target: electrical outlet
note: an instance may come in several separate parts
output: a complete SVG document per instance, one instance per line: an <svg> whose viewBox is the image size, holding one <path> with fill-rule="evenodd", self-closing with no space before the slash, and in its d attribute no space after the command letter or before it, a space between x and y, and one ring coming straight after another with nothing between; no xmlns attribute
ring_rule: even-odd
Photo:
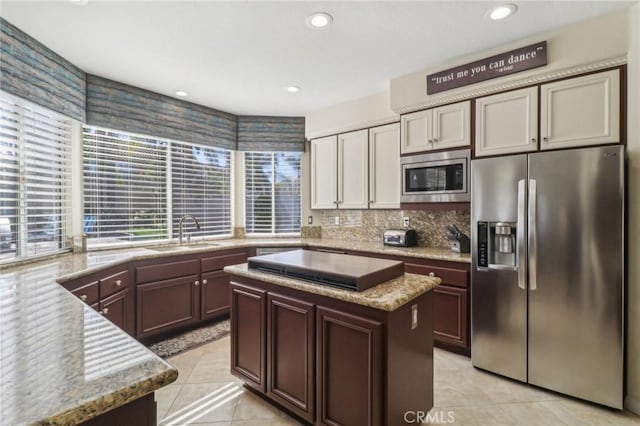
<svg viewBox="0 0 640 426"><path fill-rule="evenodd" d="M340 223L340 218L339 216L335 216L334 223L335 225L339 225Z"/></svg>
<svg viewBox="0 0 640 426"><path fill-rule="evenodd" d="M409 217L403 217L403 224L404 228L409 228L410 224Z"/></svg>
<svg viewBox="0 0 640 426"><path fill-rule="evenodd" d="M307 223L310 225L313 224L313 216L311 215L309 215L307 219Z"/></svg>

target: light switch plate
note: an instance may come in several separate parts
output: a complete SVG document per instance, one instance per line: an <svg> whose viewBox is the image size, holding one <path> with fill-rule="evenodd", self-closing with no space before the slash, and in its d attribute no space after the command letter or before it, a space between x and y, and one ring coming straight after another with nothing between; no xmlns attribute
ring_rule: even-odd
<svg viewBox="0 0 640 426"><path fill-rule="evenodd" d="M412 330L417 328L418 324L418 305L416 304L411 306L411 328Z"/></svg>
<svg viewBox="0 0 640 426"><path fill-rule="evenodd" d="M408 228L410 225L409 217L403 217L403 224L404 228Z"/></svg>
<svg viewBox="0 0 640 426"><path fill-rule="evenodd" d="M334 221L335 225L339 225L340 224L340 220L339 216L335 216L335 217Z"/></svg>
<svg viewBox="0 0 640 426"><path fill-rule="evenodd" d="M313 216L311 215L309 215L307 219L307 223L310 225L313 224Z"/></svg>

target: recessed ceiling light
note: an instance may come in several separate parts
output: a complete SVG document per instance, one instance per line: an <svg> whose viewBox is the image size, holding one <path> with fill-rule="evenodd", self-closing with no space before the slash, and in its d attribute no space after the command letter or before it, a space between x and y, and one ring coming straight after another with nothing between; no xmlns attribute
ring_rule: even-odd
<svg viewBox="0 0 640 426"><path fill-rule="evenodd" d="M289 86L286 88L287 92L292 93L296 93L300 91L301 90L300 87L296 86Z"/></svg>
<svg viewBox="0 0 640 426"><path fill-rule="evenodd" d="M333 18L330 14L323 12L317 12L308 16L306 19L307 26L313 29L320 29L324 28L329 25L333 22Z"/></svg>
<svg viewBox="0 0 640 426"><path fill-rule="evenodd" d="M181 97L185 97L189 95L188 94L187 92L182 90L179 90L175 92L176 95Z"/></svg>
<svg viewBox="0 0 640 426"><path fill-rule="evenodd" d="M492 20L501 20L506 18L514 14L517 10L517 6L514 4L506 4L497 6L488 12L487 16Z"/></svg>
<svg viewBox="0 0 640 426"><path fill-rule="evenodd" d="M69 2L75 5L79 6L83 6L88 4L88 0L69 0Z"/></svg>

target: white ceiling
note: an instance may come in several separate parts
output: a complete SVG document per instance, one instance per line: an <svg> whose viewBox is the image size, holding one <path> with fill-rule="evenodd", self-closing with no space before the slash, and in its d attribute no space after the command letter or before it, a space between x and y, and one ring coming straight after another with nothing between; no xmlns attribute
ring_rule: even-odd
<svg viewBox="0 0 640 426"><path fill-rule="evenodd" d="M304 1L293 2L133 1L89 1L87 6L76 6L67 1L13 1L1 0L0 15L87 72L172 96L180 89L189 92L187 100L237 114L302 115L310 111L385 90L390 79L425 68L437 66L452 58L487 49L568 24L628 7L631 2L517 1L518 13L505 21L489 22L483 15L497 2L398 2L326 2ZM316 10L333 14L335 24L324 30L311 30L305 24L305 17ZM288 85L299 85L303 91L293 94L284 91Z"/></svg>

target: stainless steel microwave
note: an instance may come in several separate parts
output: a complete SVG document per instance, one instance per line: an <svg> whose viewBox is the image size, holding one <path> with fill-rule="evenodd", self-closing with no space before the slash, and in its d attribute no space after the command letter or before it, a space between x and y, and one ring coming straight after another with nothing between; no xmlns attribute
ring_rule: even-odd
<svg viewBox="0 0 640 426"><path fill-rule="evenodd" d="M402 187L401 202L408 203L455 202L470 202L470 185L469 181L470 159L470 150L456 150L442 152L401 157L402 181Z"/></svg>

